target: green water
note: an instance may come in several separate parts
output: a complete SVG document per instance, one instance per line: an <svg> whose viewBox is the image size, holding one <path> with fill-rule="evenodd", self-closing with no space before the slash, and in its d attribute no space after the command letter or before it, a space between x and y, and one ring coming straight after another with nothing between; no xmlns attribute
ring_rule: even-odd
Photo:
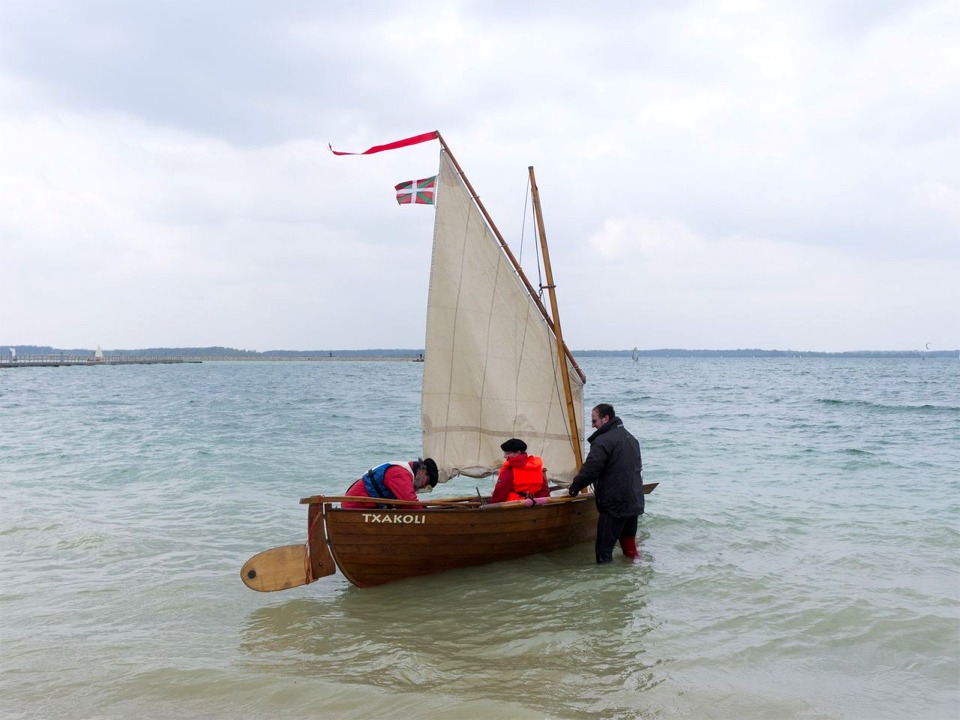
<svg viewBox="0 0 960 720"><path fill-rule="evenodd" d="M306 521L300 496L340 492L376 461L419 454L419 363L205 363L201 365L11 369L0 371L0 555L10 574L0 589L0 716L7 718L638 718L956 718L960 703L960 362L943 360L587 359L586 406L610 401L643 445L647 481L660 482L640 526L643 563L595 567L592 546L359 591L338 575L284 593L256 594L241 585L238 567L260 549L303 541ZM457 480L432 495L490 492L493 482Z"/></svg>

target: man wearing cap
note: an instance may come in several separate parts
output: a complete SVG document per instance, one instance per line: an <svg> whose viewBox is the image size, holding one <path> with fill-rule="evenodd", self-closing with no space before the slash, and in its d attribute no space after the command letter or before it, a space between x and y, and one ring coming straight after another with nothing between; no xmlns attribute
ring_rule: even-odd
<svg viewBox="0 0 960 720"><path fill-rule="evenodd" d="M512 438L501 445L505 459L498 476L498 480L491 497L491 503L519 500L526 498L546 497L550 495L546 479L546 474L541 457L526 454L527 446L525 442L516 438Z"/></svg>
<svg viewBox="0 0 960 720"><path fill-rule="evenodd" d="M635 561L640 557L636 542L639 515L644 514L644 498L641 451L638 440L628 432L610 404L602 403L592 409L591 419L595 432L587 439L591 446L586 460L569 487L569 494L573 496L592 483L595 489L595 500L599 514L595 549L597 563L611 562L613 549L618 540L625 557Z"/></svg>
<svg viewBox="0 0 960 720"><path fill-rule="evenodd" d="M438 467L432 458L412 461L393 461L385 463L369 470L346 491L347 496L362 498L416 501L418 491L430 491L438 483ZM390 506L371 502L348 502L341 502L341 507L349 509L359 509Z"/></svg>

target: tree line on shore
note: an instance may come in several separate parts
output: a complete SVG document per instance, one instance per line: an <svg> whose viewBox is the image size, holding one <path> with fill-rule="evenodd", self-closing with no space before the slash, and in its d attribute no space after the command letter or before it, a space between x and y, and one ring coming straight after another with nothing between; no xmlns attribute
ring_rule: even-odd
<svg viewBox="0 0 960 720"><path fill-rule="evenodd" d="M853 351L833 352L787 350L739 349L715 350L699 349L601 350L572 350L575 357L626 357L638 360L642 357L664 357L735 358L739 357L768 358L796 357L801 358L904 358L931 357L956 358L960 354L958 350ZM216 346L209 347L118 349L104 351L106 355L124 357L148 356L155 357L211 358L262 359L325 357L401 357L418 358L424 353L423 349L386 349L382 348L355 350L282 350L258 351ZM48 346L16 345L0 346L2 352L9 353L12 348L17 356L49 355L81 356L95 353L93 348L56 348Z"/></svg>

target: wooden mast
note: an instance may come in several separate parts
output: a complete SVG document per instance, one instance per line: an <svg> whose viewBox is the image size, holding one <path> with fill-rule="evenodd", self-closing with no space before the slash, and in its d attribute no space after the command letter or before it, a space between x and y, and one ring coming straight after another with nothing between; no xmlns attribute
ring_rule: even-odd
<svg viewBox="0 0 960 720"><path fill-rule="evenodd" d="M541 247L544 267L553 315L554 330L557 342L558 356L562 364L561 373L568 414L569 435L573 448L578 472L583 465L582 450L573 399L569 373L563 360L565 356L558 305L543 220L538 187L536 183L533 165L528 167L534 207Z"/></svg>
<svg viewBox="0 0 960 720"><path fill-rule="evenodd" d="M561 355L567 358L580 378L581 382L585 382L586 378L570 351L563 342L561 335L532 285L481 201L441 134L437 131L436 135L443 150L447 154L487 223L526 289L538 308L545 321L557 337L561 351ZM582 457L578 446L577 457Z"/></svg>

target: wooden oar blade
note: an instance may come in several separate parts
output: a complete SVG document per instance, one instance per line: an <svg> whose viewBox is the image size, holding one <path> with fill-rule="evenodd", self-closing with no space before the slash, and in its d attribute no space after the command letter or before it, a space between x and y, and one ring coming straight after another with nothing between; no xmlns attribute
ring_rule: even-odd
<svg viewBox="0 0 960 720"><path fill-rule="evenodd" d="M279 547L264 551L250 558L241 569L241 579L247 587L260 592L278 591L307 584L312 581L308 576L309 561L305 544Z"/></svg>

